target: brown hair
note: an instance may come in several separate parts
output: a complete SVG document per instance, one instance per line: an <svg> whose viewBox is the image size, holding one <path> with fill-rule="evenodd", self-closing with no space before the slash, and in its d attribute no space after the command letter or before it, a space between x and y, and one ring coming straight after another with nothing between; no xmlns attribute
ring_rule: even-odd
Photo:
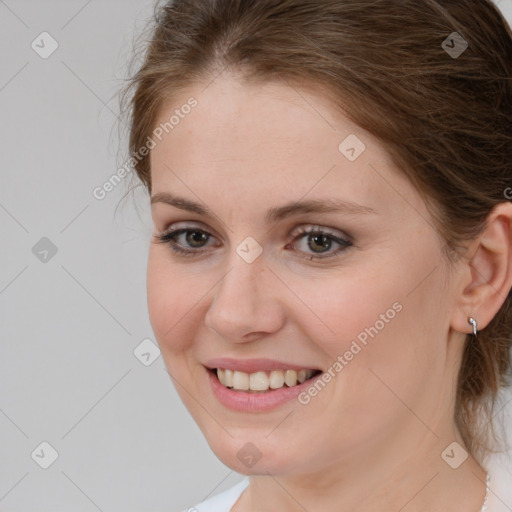
<svg viewBox="0 0 512 512"><path fill-rule="evenodd" d="M486 218L494 206L506 200L504 194L512 180L512 36L510 27L490 0L178 0L156 7L149 44L144 49L142 63L121 93L121 109L129 115L129 151L138 157L131 162L143 185L151 192L150 155L139 157L139 149L146 144L163 106L192 84L212 80L223 70L235 72L247 80L279 80L301 87L312 85L325 92L355 122L381 140L396 164L425 198L438 232L442 235L447 261L454 261L463 254L464 242L475 238L485 227ZM477 336L467 335L458 381L455 409L455 422L469 451L476 457L492 450L489 433L496 439L491 419L499 388L507 384L505 376L509 368L512 325L512 292L495 317ZM490 429L479 430L482 417ZM449 49L463 50L460 56Z"/></svg>

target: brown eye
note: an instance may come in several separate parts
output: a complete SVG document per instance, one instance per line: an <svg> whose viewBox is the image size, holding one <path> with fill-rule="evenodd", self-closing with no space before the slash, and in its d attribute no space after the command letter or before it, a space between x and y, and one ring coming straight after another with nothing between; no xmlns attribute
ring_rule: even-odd
<svg viewBox="0 0 512 512"><path fill-rule="evenodd" d="M332 233L325 228L321 228L317 226L311 227L301 227L294 235L294 241L291 247L297 252L302 253L305 258L310 260L334 257L354 244L349 240L342 238L338 234Z"/></svg>
<svg viewBox="0 0 512 512"><path fill-rule="evenodd" d="M202 247L204 243L208 242L209 235L203 231L199 231L188 230L186 233L186 240L187 244L191 247Z"/></svg>
<svg viewBox="0 0 512 512"><path fill-rule="evenodd" d="M328 251L331 247L332 243L331 239L323 234L312 234L308 236L307 244L309 248L314 252L323 252Z"/></svg>
<svg viewBox="0 0 512 512"><path fill-rule="evenodd" d="M199 255L205 252L200 250L207 247L215 240L211 234L201 229L187 228L180 228L182 229L173 230L156 236L159 243L167 244L173 252L184 255L191 256Z"/></svg>

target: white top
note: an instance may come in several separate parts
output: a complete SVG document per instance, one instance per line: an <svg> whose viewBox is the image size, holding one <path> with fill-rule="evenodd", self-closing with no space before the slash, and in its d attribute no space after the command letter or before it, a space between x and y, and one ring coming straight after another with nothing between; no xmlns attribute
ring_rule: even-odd
<svg viewBox="0 0 512 512"><path fill-rule="evenodd" d="M487 504L485 512L510 512L512 509L512 456L505 454L495 454L487 461L486 468L490 476L489 489Z"/></svg>
<svg viewBox="0 0 512 512"><path fill-rule="evenodd" d="M485 512L509 512L512 508L512 473L509 467L500 467L496 466L487 468L490 476L489 491ZM247 476L239 483L227 490L200 503L182 512L230 512L231 508L236 502L249 484L249 479Z"/></svg>
<svg viewBox="0 0 512 512"><path fill-rule="evenodd" d="M231 508L236 502L249 483L249 478L247 477L229 489L198 504L193 507L188 508L185 512L230 512Z"/></svg>

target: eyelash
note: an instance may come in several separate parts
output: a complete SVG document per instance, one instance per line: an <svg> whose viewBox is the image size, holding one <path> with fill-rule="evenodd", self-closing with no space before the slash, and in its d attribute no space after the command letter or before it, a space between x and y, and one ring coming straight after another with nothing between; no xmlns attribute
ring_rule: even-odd
<svg viewBox="0 0 512 512"><path fill-rule="evenodd" d="M312 254L304 259L311 260L319 260L333 257L353 245L351 241L344 239L338 237L326 230L323 230L317 227L309 229L303 226L298 230L292 242L294 244L301 239L307 236L322 235L332 242L338 243L339 247L334 252L329 252L327 256L321 255L324 253ZM185 249L176 242L177 237L184 233L192 232L205 234L210 237L213 235L202 229L189 227L165 232L156 236L157 243L161 243L168 244L171 250L175 253L182 255L193 257L200 256L203 251L197 250Z"/></svg>

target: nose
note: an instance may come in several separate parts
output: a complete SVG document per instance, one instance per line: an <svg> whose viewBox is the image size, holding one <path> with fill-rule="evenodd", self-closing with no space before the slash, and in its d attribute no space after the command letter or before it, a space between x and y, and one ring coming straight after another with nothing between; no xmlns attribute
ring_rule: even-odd
<svg viewBox="0 0 512 512"><path fill-rule="evenodd" d="M207 327L213 330L226 341L237 343L252 341L260 337L277 332L284 325L285 317L284 309L278 298L279 288L275 275L265 267L265 262L252 263L238 262L227 273L216 288L210 305L205 316L205 323Z"/></svg>

